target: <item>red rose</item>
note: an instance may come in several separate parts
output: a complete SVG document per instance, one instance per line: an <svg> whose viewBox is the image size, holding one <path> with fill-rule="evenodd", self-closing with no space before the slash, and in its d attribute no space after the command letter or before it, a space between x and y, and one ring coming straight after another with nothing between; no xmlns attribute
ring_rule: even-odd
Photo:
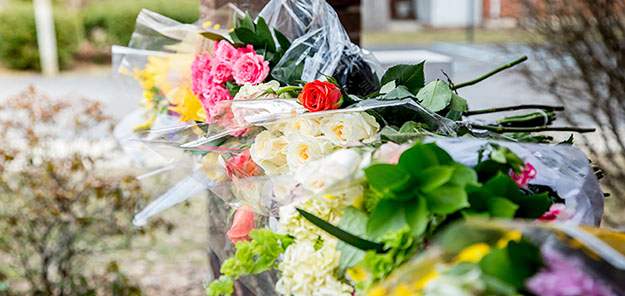
<svg viewBox="0 0 625 296"><path fill-rule="evenodd" d="M236 210L234 215L233 222L231 227L227 233L228 238L235 244L240 241L250 240L249 234L255 227L254 219L255 217L254 213L249 205L245 205Z"/></svg>
<svg viewBox="0 0 625 296"><path fill-rule="evenodd" d="M298 97L299 102L309 111L314 112L338 109L341 104L341 99L342 95L340 89L332 83L315 80L315 81L308 83L303 87L302 91Z"/></svg>

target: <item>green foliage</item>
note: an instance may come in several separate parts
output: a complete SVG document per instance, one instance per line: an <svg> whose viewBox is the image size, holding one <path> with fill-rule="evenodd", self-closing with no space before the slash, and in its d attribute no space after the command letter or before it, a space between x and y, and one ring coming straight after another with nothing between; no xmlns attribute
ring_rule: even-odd
<svg viewBox="0 0 625 296"><path fill-rule="evenodd" d="M11 3L1 10L0 15L0 60L4 66L13 69L31 69L38 70L42 67L40 65L33 6L28 3ZM54 20L57 43L57 50L59 61L59 66L63 69L68 68L72 63L79 44L83 35L82 24L79 15L70 11L61 10L60 8L54 8Z"/></svg>
<svg viewBox="0 0 625 296"><path fill-rule="evenodd" d="M357 236L366 238L366 226L369 218L367 214L351 206L343 209L343 216L338 225L339 228L350 233ZM366 252L339 240L337 248L341 253L340 264L339 262L338 272L342 275L346 269L351 267L363 259Z"/></svg>
<svg viewBox="0 0 625 296"><path fill-rule="evenodd" d="M542 265L540 250L534 245L523 240L519 242L510 241L506 248L494 250L482 258L478 264L484 274L489 275L501 281L513 286L517 289L521 291L525 290L524 282L536 273Z"/></svg>
<svg viewBox="0 0 625 296"><path fill-rule="evenodd" d="M224 261L220 270L223 275L218 279L210 283L206 288L207 295L229 295L233 293L233 281L245 275L257 274L271 269L275 267L276 261L280 254L284 253L286 249L294 240L289 236L276 234L269 229L255 229L250 232L251 241L238 242L236 245L236 253L230 258Z"/></svg>
<svg viewBox="0 0 625 296"><path fill-rule="evenodd" d="M134 0L130 1L120 0L107 0L103 1L94 1L87 5L83 11L84 26L87 37L93 42L98 43L98 40L94 40L94 34L95 30L99 29L104 31L106 36L105 45L127 45L129 42L134 29L137 16L143 8L153 11L183 23L191 23L196 21L199 16L197 0L179 0L175 1L165 0Z"/></svg>
<svg viewBox="0 0 625 296"><path fill-rule="evenodd" d="M256 24L247 13L245 17L236 19L236 25L233 32L229 33L233 42L243 44L252 44L257 54L264 56L265 60L269 61L270 66L274 66L282 57L286 51L290 47L290 43L286 37L276 30L273 31L278 41L277 45L274 39L271 30L262 17L258 17Z"/></svg>
<svg viewBox="0 0 625 296"><path fill-rule="evenodd" d="M416 95L419 90L424 87L425 81L425 76L423 71L425 62L414 65L396 65L388 69L382 77L381 82L382 85L395 81L395 85L400 86L406 87L408 91L414 95Z"/></svg>
<svg viewBox="0 0 625 296"><path fill-rule="evenodd" d="M107 252L126 247L130 239L159 226L172 227L161 219L153 219L147 227L138 230L131 223L135 209L150 198L143 191L138 181L130 174L110 170L111 165L121 151L103 145L102 136L113 128L114 121L102 112L100 105L96 102L84 100L57 100L36 94L32 89L0 103L0 165L0 228L3 232L0 238L0 255L3 259L0 270L8 275L6 281L10 294L51 295L140 295L141 291L129 278L120 271L116 263L111 263L105 271L86 269L85 263Z"/></svg>
<svg viewBox="0 0 625 296"><path fill-rule="evenodd" d="M434 112L438 112L446 108L451 103L452 97L452 92L448 84L438 79L429 83L419 90L417 94L417 98L422 106Z"/></svg>

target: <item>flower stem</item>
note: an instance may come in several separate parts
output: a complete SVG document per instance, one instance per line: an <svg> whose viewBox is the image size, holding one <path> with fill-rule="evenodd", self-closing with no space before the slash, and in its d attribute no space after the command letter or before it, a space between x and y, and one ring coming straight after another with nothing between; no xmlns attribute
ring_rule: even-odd
<svg viewBox="0 0 625 296"><path fill-rule="evenodd" d="M549 111L563 111L565 107L561 106L540 105L536 104L530 104L526 105L523 105L504 107L484 109L482 110L468 111L463 115L470 116L474 115L491 113L504 112L517 110L530 109L541 109Z"/></svg>
<svg viewBox="0 0 625 296"><path fill-rule="evenodd" d="M527 60L528 59L527 55L522 57L514 61L499 67L488 73L476 79L467 82L461 83L455 85L454 90L481 82L481 81L486 79L502 71L515 66L516 65L521 63Z"/></svg>
<svg viewBox="0 0 625 296"><path fill-rule="evenodd" d="M593 128L589 128L567 127L550 127L546 126L528 127L500 127L484 125L475 124L471 124L471 127L477 129L483 129L498 133L513 132L532 132L555 131L569 131L582 133L593 132L597 129Z"/></svg>
<svg viewBox="0 0 625 296"><path fill-rule="evenodd" d="M276 96L277 97L278 97L282 94L286 92L296 91L298 90L302 90L302 87L296 86L287 86L279 89L275 92Z"/></svg>

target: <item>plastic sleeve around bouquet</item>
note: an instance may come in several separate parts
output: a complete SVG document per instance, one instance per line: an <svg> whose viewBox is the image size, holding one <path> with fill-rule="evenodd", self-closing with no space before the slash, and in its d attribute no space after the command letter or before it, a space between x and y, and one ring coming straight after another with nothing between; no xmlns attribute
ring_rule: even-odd
<svg viewBox="0 0 625 296"><path fill-rule="evenodd" d="M566 202L566 206L574 211L575 215L571 218L572 222L596 226L600 224L603 213L604 198L597 179L584 153L577 148L567 145L556 145L492 141L479 139L461 138L432 138L427 141L435 141L440 147L444 149L457 161L469 166L475 166L478 161L478 150L487 143L495 143L508 148L526 162L534 166L537 173L535 179L529 183L550 187Z"/></svg>
<svg viewBox="0 0 625 296"><path fill-rule="evenodd" d="M534 295L625 295L625 284L622 280L625 276L625 235L597 228L570 225L534 223L515 221L481 220L477 219L454 224L445 229L430 245L426 251L416 256L397 270L373 289L391 294L395 291L406 289L413 289L425 295L442 295L435 292L444 290L448 291L471 290L471 293L461 295L489 295L488 280L492 283L493 264L508 265L500 267L512 270L522 268L513 264L514 260L519 260L539 262L542 267L521 284ZM534 246L536 251L535 257L526 252L523 259L516 257L510 261L479 261L492 251L504 248L512 241L520 242L522 238ZM463 270L468 270L458 266L467 262L474 263L483 270L466 272L461 276ZM485 262L490 262L490 270L484 271ZM502 293L496 295L519 295ZM568 294L564 291L575 291Z"/></svg>
<svg viewBox="0 0 625 296"><path fill-rule="evenodd" d="M260 13L270 27L274 28L282 33L292 42L290 47L272 71L272 76L283 83L292 85L300 81L311 81L324 78L321 74L330 75L337 79L341 85L345 85L348 93L359 95L368 95L379 88L379 77L382 72L382 68L372 54L362 49L351 42L335 11L325 0L297 0L293 1L271 0Z"/></svg>

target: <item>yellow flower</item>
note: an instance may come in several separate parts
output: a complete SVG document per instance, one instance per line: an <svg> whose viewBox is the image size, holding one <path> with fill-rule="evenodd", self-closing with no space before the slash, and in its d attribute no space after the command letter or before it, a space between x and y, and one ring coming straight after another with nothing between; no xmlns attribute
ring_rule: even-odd
<svg viewBox="0 0 625 296"><path fill-rule="evenodd" d="M175 88L175 89L168 93L168 99L177 103L175 106L168 107L168 110L175 112L181 115L180 121L186 121L190 120L199 121L206 121L206 112L203 108L197 96L193 94L190 88L184 87Z"/></svg>
<svg viewBox="0 0 625 296"><path fill-rule="evenodd" d="M423 289L428 282L437 277L438 277L438 273L435 271L433 270L427 274L423 277L418 280L418 281L414 283L414 289L418 291L423 290Z"/></svg>
<svg viewBox="0 0 625 296"><path fill-rule="evenodd" d="M367 275L367 274L362 268L358 267L354 267L346 270L347 274L350 278L352 280L355 282L361 282L365 281L368 276Z"/></svg>
<svg viewBox="0 0 625 296"><path fill-rule="evenodd" d="M489 253L491 248L488 244L484 243L476 243L465 248L456 256L455 261L458 262L477 262L481 260L485 255Z"/></svg>
<svg viewBox="0 0 625 296"><path fill-rule="evenodd" d="M412 296L416 294L416 291L411 290L409 286L405 284L398 284L391 295L394 296Z"/></svg>
<svg viewBox="0 0 625 296"><path fill-rule="evenodd" d="M203 23L202 26L203 28L207 28L211 26L212 24L212 22L208 21L207 21Z"/></svg>
<svg viewBox="0 0 625 296"><path fill-rule="evenodd" d="M521 232L517 231L508 231L497 243L497 247L501 248L505 248L511 240L517 242L521 240L522 234Z"/></svg>
<svg viewBox="0 0 625 296"><path fill-rule="evenodd" d="M138 131L143 131L150 130L154 121L156 120L156 116L153 116L143 123L138 125L133 128L133 131L137 132Z"/></svg>
<svg viewBox="0 0 625 296"><path fill-rule="evenodd" d="M386 295L386 289L380 286L376 286L367 293L367 296L382 296Z"/></svg>

